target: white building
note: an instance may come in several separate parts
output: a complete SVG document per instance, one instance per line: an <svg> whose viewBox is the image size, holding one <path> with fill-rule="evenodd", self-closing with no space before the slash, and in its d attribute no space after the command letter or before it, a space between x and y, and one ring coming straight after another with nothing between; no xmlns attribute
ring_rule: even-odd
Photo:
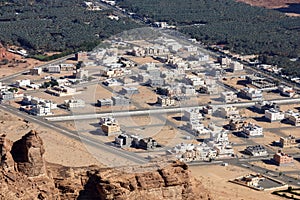
<svg viewBox="0 0 300 200"><path fill-rule="evenodd" d="M262 137L264 135L263 132L263 128L257 125L250 123L249 123L243 127L243 131L242 132L248 137Z"/></svg>
<svg viewBox="0 0 300 200"><path fill-rule="evenodd" d="M226 103L233 103L238 101L237 96L234 92L230 91L226 91L228 92L222 92L220 95L222 101Z"/></svg>
<svg viewBox="0 0 300 200"><path fill-rule="evenodd" d="M81 108L85 107L85 101L84 101L80 99L71 99L69 100L65 100L64 103L67 108Z"/></svg>
<svg viewBox="0 0 300 200"><path fill-rule="evenodd" d="M241 88L240 92L242 96L251 100L255 101L259 101L263 100L263 96L262 91L257 89L247 87L242 89Z"/></svg>
<svg viewBox="0 0 300 200"><path fill-rule="evenodd" d="M280 91L281 95L291 97L295 95L296 94L295 90L291 87L283 85L279 85L281 86L278 86L278 90Z"/></svg>
<svg viewBox="0 0 300 200"><path fill-rule="evenodd" d="M182 88L182 93L188 96L192 96L196 94L196 92L195 88L191 85L183 85Z"/></svg>
<svg viewBox="0 0 300 200"><path fill-rule="evenodd" d="M231 62L230 65L230 69L234 72L238 71L242 71L243 69L243 64L239 63L241 62L233 61L235 62Z"/></svg>
<svg viewBox="0 0 300 200"><path fill-rule="evenodd" d="M236 109L236 107L230 106L228 107L223 107L219 108L219 110L221 117L230 118L231 118L235 116L239 115L239 110Z"/></svg>
<svg viewBox="0 0 300 200"><path fill-rule="evenodd" d="M19 87L25 87L31 84L31 81L28 79L24 79L22 80L17 80L16 82L16 86Z"/></svg>
<svg viewBox="0 0 300 200"><path fill-rule="evenodd" d="M276 121L280 121L284 119L284 113L279 110L275 109L268 109L270 110L266 110L265 113L265 117L267 120L271 122Z"/></svg>
<svg viewBox="0 0 300 200"><path fill-rule="evenodd" d="M200 113L200 109L186 109L185 111L184 109L184 113L183 117L185 120L192 121L198 121L204 118L201 112Z"/></svg>

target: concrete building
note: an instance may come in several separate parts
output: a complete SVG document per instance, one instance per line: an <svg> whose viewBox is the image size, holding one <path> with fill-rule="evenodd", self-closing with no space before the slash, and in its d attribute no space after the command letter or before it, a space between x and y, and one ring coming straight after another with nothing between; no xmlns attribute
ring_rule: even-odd
<svg viewBox="0 0 300 200"><path fill-rule="evenodd" d="M73 71L75 68L74 64L71 64L63 63L61 64L60 65L61 71Z"/></svg>
<svg viewBox="0 0 300 200"><path fill-rule="evenodd" d="M233 118L235 116L239 115L239 110L236 109L238 108L231 106L227 107L223 107L219 108L219 112L221 117L229 118Z"/></svg>
<svg viewBox="0 0 300 200"><path fill-rule="evenodd" d="M165 80L163 78L159 77L151 77L150 75L149 81L149 85L150 83L151 87L156 87L165 85Z"/></svg>
<svg viewBox="0 0 300 200"><path fill-rule="evenodd" d="M191 85L183 85L182 88L182 93L188 96L192 96L196 94L196 92L195 88Z"/></svg>
<svg viewBox="0 0 300 200"><path fill-rule="evenodd" d="M264 146L260 145L254 145L256 146L251 146L245 147L247 148L243 151L247 154L251 156L268 156L268 153Z"/></svg>
<svg viewBox="0 0 300 200"><path fill-rule="evenodd" d="M115 96L111 97L111 98L113 102L113 105L116 106L127 106L131 103L129 98L121 96Z"/></svg>
<svg viewBox="0 0 300 200"><path fill-rule="evenodd" d="M38 104L39 105L33 105L31 108L30 113L37 116L41 116L52 115L51 108L47 106Z"/></svg>
<svg viewBox="0 0 300 200"><path fill-rule="evenodd" d="M76 88L73 88L65 86L55 86L50 89L47 89L46 92L52 95L58 96L60 97L64 96L68 96L73 95L79 93L76 90Z"/></svg>
<svg viewBox="0 0 300 200"><path fill-rule="evenodd" d="M61 69L59 65L51 65L47 67L47 72L52 73L60 73L61 71Z"/></svg>
<svg viewBox="0 0 300 200"><path fill-rule="evenodd" d="M175 105L175 101L172 97L164 96L158 96L157 99L157 104L158 104L162 107L166 107L173 106Z"/></svg>
<svg viewBox="0 0 300 200"><path fill-rule="evenodd" d="M108 106L112 106L113 104L113 100L111 99L98 99L96 105L96 106L103 107Z"/></svg>
<svg viewBox="0 0 300 200"><path fill-rule="evenodd" d="M190 122L202 120L204 118L200 110L201 109L185 109L184 112L184 114L182 118L185 120L190 121Z"/></svg>
<svg viewBox="0 0 300 200"><path fill-rule="evenodd" d="M263 96L262 91L257 89L246 87L247 88L242 88L240 91L240 95L244 98L245 98L255 101L261 101L263 100Z"/></svg>
<svg viewBox="0 0 300 200"><path fill-rule="evenodd" d="M294 160L293 157L287 154L280 151L273 156L273 160L278 166L282 166L294 164L293 163Z"/></svg>
<svg viewBox="0 0 300 200"><path fill-rule="evenodd" d="M228 103L233 103L238 101L237 96L234 92L230 91L226 91L228 92L222 92L220 97L223 102Z"/></svg>
<svg viewBox="0 0 300 200"><path fill-rule="evenodd" d="M221 57L218 57L218 61L221 65L223 68L229 67L231 62L231 59L227 57L223 56L219 56Z"/></svg>
<svg viewBox="0 0 300 200"><path fill-rule="evenodd" d="M220 131L215 131L210 133L210 138L208 143L207 143L210 147L214 148L217 152L218 157L231 157L234 155L234 151L231 145L230 144L228 137L228 131L222 130Z"/></svg>
<svg viewBox="0 0 300 200"><path fill-rule="evenodd" d="M237 131L242 131L244 127L245 125L246 127L246 121L242 118L233 118L235 119L231 119L229 122L229 124L230 130Z"/></svg>
<svg viewBox="0 0 300 200"><path fill-rule="evenodd" d="M111 134L116 134L121 133L120 130L121 132L120 126L116 119L112 117L104 117L100 119L100 123L99 123L101 126L102 131L108 136L113 135Z"/></svg>
<svg viewBox="0 0 300 200"><path fill-rule="evenodd" d="M278 88L279 91L281 95L289 97L293 97L296 93L296 91L291 87L283 85L279 85Z"/></svg>
<svg viewBox="0 0 300 200"><path fill-rule="evenodd" d="M135 94L139 94L139 92L138 88L132 87L123 87L121 91L121 94L128 95L130 96Z"/></svg>
<svg viewBox="0 0 300 200"><path fill-rule="evenodd" d="M80 99L71 99L69 100L65 100L64 103L65 106L70 109L73 108L81 108L85 107L85 101L84 101Z"/></svg>
<svg viewBox="0 0 300 200"><path fill-rule="evenodd" d="M133 140L132 136L127 134L121 134L116 137L115 138L115 142L116 146L120 147L121 148L128 148L132 146Z"/></svg>
<svg viewBox="0 0 300 200"><path fill-rule="evenodd" d="M239 63L241 62L234 61L230 63L230 70L233 72L242 71L243 69L243 64Z"/></svg>
<svg viewBox="0 0 300 200"><path fill-rule="evenodd" d="M3 91L1 92L0 93L0 99L5 101L6 100L10 100L14 99L14 93L9 91Z"/></svg>
<svg viewBox="0 0 300 200"><path fill-rule="evenodd" d="M187 75L186 77L185 75L184 81L188 84L194 86L200 86L205 84L204 79L201 78L197 76L193 75Z"/></svg>
<svg viewBox="0 0 300 200"><path fill-rule="evenodd" d="M285 115L284 118L289 121L292 125L296 126L300 125L300 113L291 111L292 110L288 110L284 115Z"/></svg>
<svg viewBox="0 0 300 200"><path fill-rule="evenodd" d="M256 125L252 123L248 123L248 124L244 126L242 132L243 132L245 136L250 137L262 137L264 136L263 132L263 128L260 126Z"/></svg>
<svg viewBox="0 0 300 200"><path fill-rule="evenodd" d="M89 75L88 71L83 69L78 69L73 72L73 77L75 77L77 79L87 79Z"/></svg>
<svg viewBox="0 0 300 200"><path fill-rule="evenodd" d="M31 71L29 72L31 76L32 75L41 75L42 71L42 68L40 67L35 67L29 70Z"/></svg>
<svg viewBox="0 0 300 200"><path fill-rule="evenodd" d="M277 89L276 83L272 80L267 78L255 75L247 75L246 78L247 82L262 90L267 91L269 91Z"/></svg>
<svg viewBox="0 0 300 200"><path fill-rule="evenodd" d="M285 114L279 110L275 109L271 108L273 109L270 109L265 111L265 115L264 115L267 120L271 122L276 121L280 121L284 119Z"/></svg>
<svg viewBox="0 0 300 200"><path fill-rule="evenodd" d="M210 115L213 113L213 109L212 106L208 105L207 105L202 108L202 112L205 114Z"/></svg>
<svg viewBox="0 0 300 200"><path fill-rule="evenodd" d="M208 146L204 143L198 145L190 144L186 144L182 143L175 146L175 147L170 150L167 151L168 154L175 155L175 157L179 160L184 162L201 161L207 161L214 160L217 156L217 151L214 149Z"/></svg>
<svg viewBox="0 0 300 200"><path fill-rule="evenodd" d="M16 86L19 87L25 87L31 84L31 83L30 79L24 79L22 80L17 80L16 82Z"/></svg>
<svg viewBox="0 0 300 200"><path fill-rule="evenodd" d="M264 114L266 110L272 109L276 109L279 110L280 108L281 107L277 104L273 102L265 101L258 101L260 102L255 102L254 109L259 113Z"/></svg>
<svg viewBox="0 0 300 200"><path fill-rule="evenodd" d="M204 126L204 124L198 121L189 121L186 126L188 131L192 131L190 132L195 136L203 135L211 133L210 132L210 130Z"/></svg>
<svg viewBox="0 0 300 200"><path fill-rule="evenodd" d="M138 147L139 148L146 150L154 149L158 147L158 143L153 138L149 137L150 138L144 138L139 140Z"/></svg>
<svg viewBox="0 0 300 200"><path fill-rule="evenodd" d="M287 148L299 146L299 144L297 142L295 137L291 135L287 136L289 137L280 137L280 139L279 143L282 148Z"/></svg>

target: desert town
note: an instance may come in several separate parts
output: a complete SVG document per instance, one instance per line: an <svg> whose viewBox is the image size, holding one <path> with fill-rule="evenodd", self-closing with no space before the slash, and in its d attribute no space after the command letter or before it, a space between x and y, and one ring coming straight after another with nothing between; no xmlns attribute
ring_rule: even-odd
<svg viewBox="0 0 300 200"><path fill-rule="evenodd" d="M195 40L191 39L187 41L148 28L132 33L125 33L105 41L105 45L99 47L90 52L81 52L47 63L32 64L30 69L21 69L1 77L1 101L0 110L12 114L11 118L20 118L35 125L28 125L27 130L36 127L46 129L48 139L52 137L49 129L68 143L75 138L84 145L79 148L74 146L74 151L88 151L77 155L86 158L86 162L80 161L82 165L100 163L106 166L115 167L165 161L178 160L187 163L195 171L205 168L219 168L220 173L237 168L236 173L232 172L224 184L237 184L236 188L248 187L259 192L288 188L288 186L299 186L300 168L299 140L300 108L299 86L272 76L269 72L275 73L281 71L279 67L250 62L248 58L240 58L224 55L218 55L201 48ZM72 165L72 160L58 160L49 154L49 158L67 165ZM48 147L58 153L63 149ZM3 128L3 133L9 134L10 130ZM72 150L61 154L72 154ZM11 139L15 139L19 136L15 135ZM269 196L269 192L263 194Z"/></svg>

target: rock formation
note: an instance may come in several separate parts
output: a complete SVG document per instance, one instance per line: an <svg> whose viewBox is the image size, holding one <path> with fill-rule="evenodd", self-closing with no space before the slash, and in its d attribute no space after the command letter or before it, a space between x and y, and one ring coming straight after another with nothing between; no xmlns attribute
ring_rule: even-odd
<svg viewBox="0 0 300 200"><path fill-rule="evenodd" d="M4 134L0 138L0 154L1 158L0 175L0 199L53 199L57 200L62 199L95 199L118 200L154 200L164 199L171 200L176 200L180 199L185 200L210 199L209 195L199 182L192 177L187 165L181 162L175 162L160 166L154 163L144 166L137 166L121 168L101 168L97 166L84 167L80 168L72 168L45 162L43 157L44 151L43 143L37 132L31 131L14 143L6 139Z"/></svg>

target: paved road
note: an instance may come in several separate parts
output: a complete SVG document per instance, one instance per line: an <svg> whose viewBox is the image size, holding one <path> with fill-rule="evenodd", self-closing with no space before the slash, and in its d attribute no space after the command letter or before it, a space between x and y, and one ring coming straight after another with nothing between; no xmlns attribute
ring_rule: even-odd
<svg viewBox="0 0 300 200"><path fill-rule="evenodd" d="M111 146L107 145L101 141L91 137L84 135L80 135L80 137L76 131L71 131L59 125L51 123L51 122L45 120L40 117L29 115L14 108L12 106L0 104L0 109L3 111L11 113L29 121L58 132L72 139L73 139L84 142L84 144L94 147L100 150L104 153L107 152L113 154L117 157L128 159L130 161L137 164L143 164L148 162L146 159L131 152L121 150L121 149Z"/></svg>
<svg viewBox="0 0 300 200"><path fill-rule="evenodd" d="M51 117L47 117L46 119L50 121L62 121L79 120L83 120L94 119L104 117L108 115L112 115L112 114L116 117L146 115L152 114L169 113L179 113L183 112L184 109L194 109L198 108L204 105L199 105L195 106L180 107L166 108L159 108L159 107L151 109L139 110L126 111L103 113L91 113L76 115L59 116ZM223 104L225 103L219 104L211 104L211 105L214 111L221 107L228 107L232 106L239 107L249 107L254 106L255 102L238 102L240 103ZM279 104L286 104L300 101L300 97L296 99L280 99L272 100L272 102L275 102Z"/></svg>
<svg viewBox="0 0 300 200"><path fill-rule="evenodd" d="M51 61L50 61L39 66L36 67L45 67L51 65L57 64L62 62L70 58L74 57L74 54L72 54L67 56ZM16 77L29 72L28 68L27 70L25 70L18 72L14 74L9 75L1 78L0 79L1 82L6 82L10 83L10 80L14 79Z"/></svg>

